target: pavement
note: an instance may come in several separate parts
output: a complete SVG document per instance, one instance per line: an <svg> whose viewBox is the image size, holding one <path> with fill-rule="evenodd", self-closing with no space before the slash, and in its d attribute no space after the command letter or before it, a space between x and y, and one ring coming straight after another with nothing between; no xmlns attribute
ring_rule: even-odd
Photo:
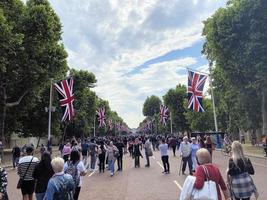
<svg viewBox="0 0 267 200"><path fill-rule="evenodd" d="M174 157L169 150L170 174L162 174L163 169L160 155L157 150L151 158L151 168L145 168L145 159L141 159L141 168L134 168L134 163L133 159L129 157L129 153L125 155L123 160L124 164L122 172L116 172L112 178L106 170L104 174L99 174L98 171L88 173L85 177L82 178L82 187L79 199L84 200L92 199L97 200L173 200L177 200L179 197L183 183L186 177L185 175L178 175L181 159L180 157ZM255 183L258 189L260 195L259 200L267 200L266 180L267 168L267 160L254 157L251 158L256 173L253 177ZM11 200L21 199L21 192L15 188L18 180L18 175L16 174L16 170L11 169L7 169L8 173L8 193ZM226 170L228 163L229 157L223 155L222 152L214 151L213 161L219 168L224 179L226 178Z"/></svg>

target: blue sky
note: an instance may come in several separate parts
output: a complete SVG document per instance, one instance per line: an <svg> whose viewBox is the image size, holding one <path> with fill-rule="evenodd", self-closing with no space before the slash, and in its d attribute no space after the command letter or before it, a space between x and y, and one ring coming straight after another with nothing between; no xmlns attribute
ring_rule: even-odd
<svg viewBox="0 0 267 200"><path fill-rule="evenodd" d="M109 100L111 108L116 111L126 122L132 128L137 127L140 121L144 119L142 112L142 105L147 96L154 94L160 97L166 93L168 89L173 88L179 83L186 84L187 76L186 67L200 70L204 72L207 71L207 61L201 53L203 43L205 39L201 35L203 27L202 21L208 18L220 7L225 6L226 0L109 0L49 0L52 6L60 18L63 28L63 33L62 38L68 54L68 63L70 67L87 70L95 73L98 81L95 91L102 98Z"/></svg>

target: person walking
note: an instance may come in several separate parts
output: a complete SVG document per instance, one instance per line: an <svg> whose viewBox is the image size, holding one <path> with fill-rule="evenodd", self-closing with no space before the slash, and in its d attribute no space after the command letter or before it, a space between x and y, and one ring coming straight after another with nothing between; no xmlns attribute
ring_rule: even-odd
<svg viewBox="0 0 267 200"><path fill-rule="evenodd" d="M49 152L45 151L42 155L41 160L36 166L33 173L33 176L36 182L35 189L36 200L43 200L44 198L48 183L49 179L53 176L54 172L51 163L51 156Z"/></svg>
<svg viewBox="0 0 267 200"><path fill-rule="evenodd" d="M73 200L73 194L75 190L75 184L73 179L71 175L67 174L64 174L64 161L61 157L57 157L52 160L51 164L54 172L55 173L49 181L48 184L44 200Z"/></svg>
<svg viewBox="0 0 267 200"><path fill-rule="evenodd" d="M212 159L212 154L213 144L209 135L208 137L207 135L205 143L205 147L210 153Z"/></svg>
<svg viewBox="0 0 267 200"><path fill-rule="evenodd" d="M105 170L105 162L106 152L106 148L103 141L100 141L100 147L98 149L99 167L99 172L100 174L102 170L103 174Z"/></svg>
<svg viewBox="0 0 267 200"><path fill-rule="evenodd" d="M192 137L191 140L192 142L191 147L191 151L192 167L192 172L195 172L197 166L198 166L196 157L196 153L200 148L198 143L197 142L196 138L194 137Z"/></svg>
<svg viewBox="0 0 267 200"><path fill-rule="evenodd" d="M91 170L95 170L95 166L97 157L97 153L98 145L96 144L94 139L91 139L91 142L89 144L89 154L91 158L90 167Z"/></svg>
<svg viewBox="0 0 267 200"><path fill-rule="evenodd" d="M86 140L82 140L84 141L81 143L81 145L82 159L85 166L87 169L87 164L88 154L89 146Z"/></svg>
<svg viewBox="0 0 267 200"><path fill-rule="evenodd" d="M266 155L264 156L267 157L267 137L265 136L263 143L263 147Z"/></svg>
<svg viewBox="0 0 267 200"><path fill-rule="evenodd" d="M135 167L136 168L138 167L139 169L140 165L140 155L143 159L143 156L142 156L140 148L141 148L140 142L138 138L137 139L136 137L135 142L133 146L133 152Z"/></svg>
<svg viewBox="0 0 267 200"><path fill-rule="evenodd" d="M205 180L210 180L215 182L217 190L217 195L218 199L218 200L222 200L222 196L220 190L220 188L223 192L225 199L230 200L230 196L228 190L220 172L219 168L215 165L211 163L211 156L208 150L203 148L202 148L198 150L196 154L199 166L196 169L196 171L194 175L196 179L194 183L194 188L198 190L202 189L204 185ZM216 192L216 191L209 191L212 192Z"/></svg>
<svg viewBox="0 0 267 200"><path fill-rule="evenodd" d="M176 152L177 140L175 137L172 137L170 140L170 147L172 148L173 152L173 156L175 157L176 156Z"/></svg>
<svg viewBox="0 0 267 200"><path fill-rule="evenodd" d="M182 158L183 165L182 166L182 174L185 175L185 172L187 163L188 163L189 171L190 175L192 175L192 166L191 149L191 145L188 140L188 138L186 135L183 139L183 141L180 145L180 150L179 148L180 154L180 155Z"/></svg>
<svg viewBox="0 0 267 200"><path fill-rule="evenodd" d="M119 154L117 158L118 171L122 171L123 167L123 153L124 145L122 141L120 140L122 139L119 139L115 146L116 146L119 151Z"/></svg>
<svg viewBox="0 0 267 200"><path fill-rule="evenodd" d="M111 140L107 149L108 164L110 172L110 175L111 177L114 176L114 170L115 172L114 165L114 164L116 160L116 158L119 153L119 151L115 145L114 146L112 141Z"/></svg>
<svg viewBox="0 0 267 200"><path fill-rule="evenodd" d="M257 199L259 195L252 179L250 175L254 175L254 169L250 160L250 159L244 156L243 149L241 143L238 141L234 141L232 144L232 155L230 159L229 160L229 164L227 172L229 179L228 179L231 192L235 200L250 200L251 197L253 193L255 194L256 198Z"/></svg>
<svg viewBox="0 0 267 200"><path fill-rule="evenodd" d="M152 143L151 143L149 138L148 137L144 145L146 159L147 161L147 165L146 163L145 167L150 167L150 162L149 157L153 155L152 147Z"/></svg>
<svg viewBox="0 0 267 200"><path fill-rule="evenodd" d="M160 145L159 144L159 149L161 154L161 158L163 163L164 169L163 173L168 174L170 173L170 169L168 152L168 146L164 138L163 138Z"/></svg>
<svg viewBox="0 0 267 200"><path fill-rule="evenodd" d="M69 159L69 158L71 151L71 146L70 142L67 142L64 146L62 152L63 158L66 163Z"/></svg>
<svg viewBox="0 0 267 200"><path fill-rule="evenodd" d="M21 191L23 196L23 200L31 200L33 199L33 195L35 183L33 175L33 172L39 160L35 157L33 155L34 150L32 146L27 146L26 149L26 156L20 158L18 166L18 173L20 177L21 183Z"/></svg>
<svg viewBox="0 0 267 200"><path fill-rule="evenodd" d="M13 147L12 152L12 157L13 169L15 169L18 165L21 153L21 151L17 144Z"/></svg>
<svg viewBox="0 0 267 200"><path fill-rule="evenodd" d="M83 163L80 159L81 157L80 153L77 149L73 149L71 152L70 156L70 160L64 164L64 172L71 175L74 181L75 185L75 191L73 197L74 200L78 200L82 184L81 177L81 176L85 176L87 173L86 169Z"/></svg>

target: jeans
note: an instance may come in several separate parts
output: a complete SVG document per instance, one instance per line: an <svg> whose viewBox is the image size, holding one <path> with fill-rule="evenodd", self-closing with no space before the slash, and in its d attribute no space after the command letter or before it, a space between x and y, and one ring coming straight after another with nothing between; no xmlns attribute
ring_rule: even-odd
<svg viewBox="0 0 267 200"><path fill-rule="evenodd" d="M118 155L117 162L118 166L118 170L122 171L123 161L123 157L121 154L119 157Z"/></svg>
<svg viewBox="0 0 267 200"><path fill-rule="evenodd" d="M94 154L92 155L91 156L91 169L95 169L96 157L96 155Z"/></svg>
<svg viewBox="0 0 267 200"><path fill-rule="evenodd" d="M138 156L135 156L135 167L140 167L140 156L136 155Z"/></svg>
<svg viewBox="0 0 267 200"><path fill-rule="evenodd" d="M150 162L149 157L147 152L145 152L145 154L147 162L147 166L150 166Z"/></svg>
<svg viewBox="0 0 267 200"><path fill-rule="evenodd" d="M188 163L189 169L190 174L192 174L192 162L191 155L187 156L189 157L183 157L182 160L183 161L182 170L183 174L185 172L187 163Z"/></svg>
<svg viewBox="0 0 267 200"><path fill-rule="evenodd" d="M13 168L17 167L18 166L19 158L21 157L13 157Z"/></svg>
<svg viewBox="0 0 267 200"><path fill-rule="evenodd" d="M35 193L36 197L36 200L43 200L45 196L45 192L43 193Z"/></svg>
<svg viewBox="0 0 267 200"><path fill-rule="evenodd" d="M173 155L176 156L176 146L172 146L173 151Z"/></svg>
<svg viewBox="0 0 267 200"><path fill-rule="evenodd" d="M168 160L169 156L167 155L165 156L160 157L162 158L162 160L164 168L164 172L169 172L170 170L169 161Z"/></svg>
<svg viewBox="0 0 267 200"><path fill-rule="evenodd" d="M109 169L111 174L114 174L114 160L110 160L108 161Z"/></svg>
<svg viewBox="0 0 267 200"><path fill-rule="evenodd" d="M104 173L105 167L105 155L104 154L100 154L99 157L99 172L103 171Z"/></svg>

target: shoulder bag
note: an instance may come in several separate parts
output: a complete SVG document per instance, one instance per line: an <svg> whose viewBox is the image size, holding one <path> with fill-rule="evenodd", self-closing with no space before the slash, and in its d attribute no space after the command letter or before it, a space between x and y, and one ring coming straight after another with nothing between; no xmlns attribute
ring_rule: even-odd
<svg viewBox="0 0 267 200"><path fill-rule="evenodd" d="M32 155L32 158L23 176L23 178L20 178L17 185L17 189L21 189L23 181L26 175L31 164L34 157Z"/></svg>
<svg viewBox="0 0 267 200"><path fill-rule="evenodd" d="M218 196L217 191L216 184L215 182L210 180L210 175L209 177L208 168L207 170L206 166L202 165L203 171L204 169L205 176L207 181L204 182L204 184L203 188L199 190L195 189L193 190L192 197L193 200L218 200Z"/></svg>

